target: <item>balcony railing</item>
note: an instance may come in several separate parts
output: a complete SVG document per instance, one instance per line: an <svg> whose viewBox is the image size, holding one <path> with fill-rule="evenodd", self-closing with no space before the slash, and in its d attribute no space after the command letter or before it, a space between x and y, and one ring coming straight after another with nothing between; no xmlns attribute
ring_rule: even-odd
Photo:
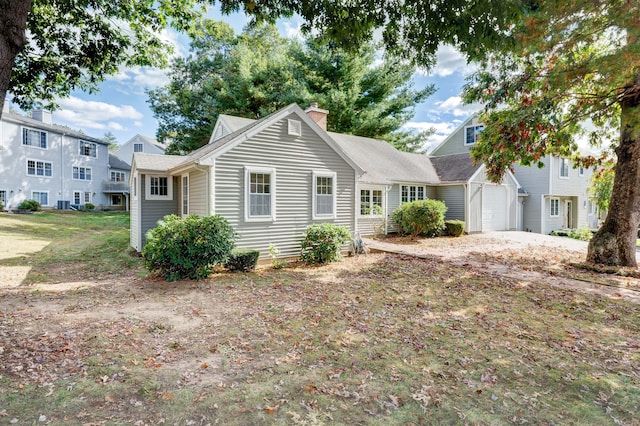
<svg viewBox="0 0 640 426"><path fill-rule="evenodd" d="M102 181L102 188L103 192L108 193L129 193L130 189L129 184L126 182L106 181Z"/></svg>

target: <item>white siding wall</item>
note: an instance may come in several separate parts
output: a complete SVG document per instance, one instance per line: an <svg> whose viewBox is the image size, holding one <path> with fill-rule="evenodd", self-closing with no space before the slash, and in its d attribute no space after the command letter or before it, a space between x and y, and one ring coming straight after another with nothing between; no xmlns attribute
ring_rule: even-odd
<svg viewBox="0 0 640 426"><path fill-rule="evenodd" d="M139 201L139 178L136 174L131 181L130 212L130 246L134 248L138 252L142 250L141 243L141 233L139 227L140 218Z"/></svg>
<svg viewBox="0 0 640 426"><path fill-rule="evenodd" d="M465 153L469 151L471 145L465 145L465 127L478 124L477 117L473 116L470 120L465 121L441 146L439 146L432 152L428 155L435 156L441 156L448 155Z"/></svg>
<svg viewBox="0 0 640 426"><path fill-rule="evenodd" d="M299 256L300 244L308 225L326 221L348 226L353 231L354 224L353 213L355 209L355 171L313 131L302 122L302 137L288 135L287 118L300 120L296 114L282 120L247 140L215 160L215 212L226 218L238 233L237 247L261 250L261 258L268 258L268 246L273 243L281 250L281 256ZM272 222L246 222L244 217L245 189L245 166L268 167L276 170L276 220ZM313 170L337 172L337 217L333 220L312 220L312 173Z"/></svg>
<svg viewBox="0 0 640 426"><path fill-rule="evenodd" d="M25 199L30 199L33 191L48 192L48 207L55 208L58 201L73 201L73 191L87 192L91 194L91 201L95 206L108 205L108 199L102 191L102 182L108 180L108 149L106 145L97 144L97 154L96 158L80 155L79 139L45 127L40 127L40 123L28 119L23 123L20 118L3 117L0 123L0 147L2 147L2 162L0 162L0 189L7 192L7 209L15 208ZM47 135L47 149L22 144L22 132L25 127L30 129L46 131ZM51 163L52 177L27 175L27 160ZM72 166L91 167L92 180L72 180Z"/></svg>

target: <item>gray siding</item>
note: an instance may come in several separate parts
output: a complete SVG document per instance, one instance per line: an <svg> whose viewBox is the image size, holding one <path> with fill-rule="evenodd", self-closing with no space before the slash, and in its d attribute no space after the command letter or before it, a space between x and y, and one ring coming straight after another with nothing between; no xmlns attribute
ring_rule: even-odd
<svg viewBox="0 0 640 426"><path fill-rule="evenodd" d="M348 226L353 232L354 222L352 213L355 209L355 173L352 167L347 163L302 121L302 137L288 136L287 118L299 120L298 115L293 115L278 122L218 157L215 164L215 213L224 216L238 233L237 247L261 250L261 258L268 258L268 248L271 243L279 248L282 256L298 256L300 252L300 243L308 226L313 223L329 222ZM245 166L268 167L276 170L276 220L272 222L245 222ZM312 220L312 171L330 171L337 173L337 213L335 220Z"/></svg>
<svg viewBox="0 0 640 426"><path fill-rule="evenodd" d="M179 214L179 187L180 183L178 177L172 177L173 181L173 200L146 200L146 182L145 175L141 174L139 178L139 185L138 200L140 204L141 220L139 226L141 245L140 250L146 242L146 233L151 229L157 226L157 222L165 216L172 214Z"/></svg>
<svg viewBox="0 0 640 426"><path fill-rule="evenodd" d="M460 220L465 221L465 189L463 185L456 185L452 186L442 186L437 188L437 193L436 198L443 201L447 207L447 212L445 216L445 220Z"/></svg>
<svg viewBox="0 0 640 426"><path fill-rule="evenodd" d="M473 182L469 184L469 214L466 220L466 232L470 233L481 232L482 230L482 210L483 206L482 199L483 194L482 189L482 182Z"/></svg>
<svg viewBox="0 0 640 426"><path fill-rule="evenodd" d="M440 156L465 153L468 152L472 145L465 145L465 127L478 124L477 117L474 115L455 130L453 134L448 137L442 144L434 149L429 155L432 156Z"/></svg>
<svg viewBox="0 0 640 426"><path fill-rule="evenodd" d="M207 183L207 176L205 172L197 170L189 172L189 214L193 214L201 216L207 216L209 213L207 206L207 199L209 190ZM182 188L180 185L180 192L182 192Z"/></svg>

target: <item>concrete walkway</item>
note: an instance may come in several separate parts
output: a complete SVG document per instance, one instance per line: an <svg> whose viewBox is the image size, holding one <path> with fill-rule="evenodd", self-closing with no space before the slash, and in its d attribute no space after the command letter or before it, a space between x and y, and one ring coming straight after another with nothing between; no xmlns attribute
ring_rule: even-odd
<svg viewBox="0 0 640 426"><path fill-rule="evenodd" d="M480 240L481 244L471 244L466 248L462 245L452 248L418 246L409 244L398 244L383 240L363 239L369 248L375 251L411 256L426 259L440 259L457 266L467 267L471 266L475 269L488 274L501 276L518 280L525 285L535 285L541 283L545 283L552 286L604 296L619 300L625 300L640 304L640 292L624 288L593 283L575 279L556 276L543 272L537 272L485 261L477 261L470 254L474 252L492 252L508 249L525 249L531 247L545 247L561 248L584 253L586 254L588 243L583 241L575 240L569 238L514 231L492 232L469 235L464 238L475 240Z"/></svg>

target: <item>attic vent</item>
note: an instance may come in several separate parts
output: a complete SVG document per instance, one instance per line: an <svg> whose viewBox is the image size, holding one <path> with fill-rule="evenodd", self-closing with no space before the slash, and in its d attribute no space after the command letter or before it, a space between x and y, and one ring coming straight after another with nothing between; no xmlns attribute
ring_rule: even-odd
<svg viewBox="0 0 640 426"><path fill-rule="evenodd" d="M290 135L297 136L301 136L301 122L297 120L288 119L288 134Z"/></svg>

